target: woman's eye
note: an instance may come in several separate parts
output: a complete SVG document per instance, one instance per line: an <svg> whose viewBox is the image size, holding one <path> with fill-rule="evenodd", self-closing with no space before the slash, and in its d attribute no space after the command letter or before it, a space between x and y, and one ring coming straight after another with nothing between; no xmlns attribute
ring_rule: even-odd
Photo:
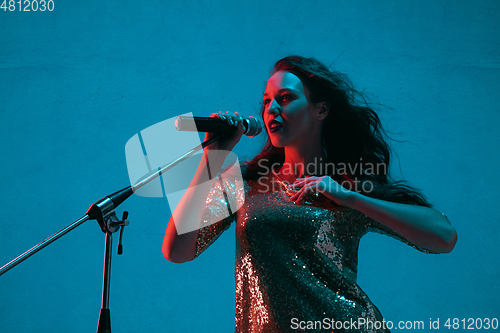
<svg viewBox="0 0 500 333"><path fill-rule="evenodd" d="M264 103L263 101L264 105L266 105L270 103L270 99L264 99Z"/></svg>
<svg viewBox="0 0 500 333"><path fill-rule="evenodd" d="M290 94L283 94L285 95L281 95L283 96L281 97L283 101L286 101L291 99L291 98Z"/></svg>

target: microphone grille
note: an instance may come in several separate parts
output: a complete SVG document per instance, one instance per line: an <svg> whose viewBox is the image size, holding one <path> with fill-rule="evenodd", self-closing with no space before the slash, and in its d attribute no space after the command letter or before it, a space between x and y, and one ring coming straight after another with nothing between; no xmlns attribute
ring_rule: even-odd
<svg viewBox="0 0 500 333"><path fill-rule="evenodd" d="M245 135L252 137L259 135L262 131L263 129L263 125L262 121L259 120L252 116L249 116L246 120L247 124L247 128L245 132Z"/></svg>

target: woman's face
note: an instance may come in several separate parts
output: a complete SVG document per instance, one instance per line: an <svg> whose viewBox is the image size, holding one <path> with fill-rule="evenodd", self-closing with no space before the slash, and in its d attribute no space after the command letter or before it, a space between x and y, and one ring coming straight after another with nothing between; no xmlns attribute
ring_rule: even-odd
<svg viewBox="0 0 500 333"><path fill-rule="evenodd" d="M298 146L306 144L311 138L319 134L320 128L320 123L317 118L317 108L309 101L309 92L298 77L290 72L279 71L272 75L267 84L263 99L264 109L263 117L271 141L274 147Z"/></svg>

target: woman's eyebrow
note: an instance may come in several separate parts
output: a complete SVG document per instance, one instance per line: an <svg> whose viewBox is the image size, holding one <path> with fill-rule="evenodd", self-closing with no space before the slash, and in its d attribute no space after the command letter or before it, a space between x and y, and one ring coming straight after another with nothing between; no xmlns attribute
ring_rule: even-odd
<svg viewBox="0 0 500 333"><path fill-rule="evenodd" d="M298 91L293 88L282 88L277 91L278 93L287 92L291 92L297 94L298 94ZM269 95L266 91L263 96L265 97Z"/></svg>

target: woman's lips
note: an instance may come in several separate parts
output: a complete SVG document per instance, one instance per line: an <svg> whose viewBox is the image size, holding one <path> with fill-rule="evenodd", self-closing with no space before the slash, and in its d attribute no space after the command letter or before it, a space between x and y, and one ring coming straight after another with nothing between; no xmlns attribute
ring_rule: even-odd
<svg viewBox="0 0 500 333"><path fill-rule="evenodd" d="M273 133L280 130L282 127L283 129L283 124L280 123L280 122L273 120L268 125L268 129L270 133Z"/></svg>

